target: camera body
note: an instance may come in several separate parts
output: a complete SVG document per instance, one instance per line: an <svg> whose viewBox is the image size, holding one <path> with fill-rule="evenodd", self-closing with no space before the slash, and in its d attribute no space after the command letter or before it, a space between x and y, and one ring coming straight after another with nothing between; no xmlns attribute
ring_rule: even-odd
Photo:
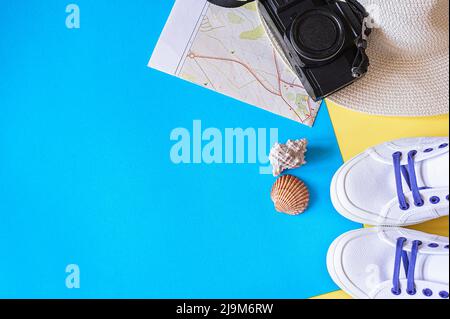
<svg viewBox="0 0 450 319"><path fill-rule="evenodd" d="M364 21L347 2L335 0L259 0L258 4L261 16L273 39L294 71L298 76L311 98L317 101L351 84L360 77L354 74L355 58L361 55L361 48L357 40L362 38ZM367 71L368 62L363 73Z"/></svg>

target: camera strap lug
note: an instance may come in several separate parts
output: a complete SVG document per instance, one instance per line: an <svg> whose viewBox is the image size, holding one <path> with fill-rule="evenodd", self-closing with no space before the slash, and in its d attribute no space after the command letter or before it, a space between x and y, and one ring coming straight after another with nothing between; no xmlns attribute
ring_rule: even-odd
<svg viewBox="0 0 450 319"><path fill-rule="evenodd" d="M356 40L356 45L358 49L357 54L353 63L352 72L352 76L355 78L360 78L364 76L368 71L370 64L368 55L366 54L366 50L368 46L368 37L372 30L368 27L370 18L368 14L364 17L362 24L362 31L360 36Z"/></svg>

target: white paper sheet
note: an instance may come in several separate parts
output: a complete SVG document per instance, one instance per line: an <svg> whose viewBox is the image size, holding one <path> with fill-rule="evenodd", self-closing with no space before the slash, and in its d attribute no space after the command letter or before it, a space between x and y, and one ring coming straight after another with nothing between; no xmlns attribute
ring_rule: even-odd
<svg viewBox="0 0 450 319"><path fill-rule="evenodd" d="M255 2L236 9L228 9L209 4L206 0L177 0L150 60L149 66L258 107L309 126L313 125L320 105L309 98L298 79L284 63L274 50L265 32L259 17Z"/></svg>

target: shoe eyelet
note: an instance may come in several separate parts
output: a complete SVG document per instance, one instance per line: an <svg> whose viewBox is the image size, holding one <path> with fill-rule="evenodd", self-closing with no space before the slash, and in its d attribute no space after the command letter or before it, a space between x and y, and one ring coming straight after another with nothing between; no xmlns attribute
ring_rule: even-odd
<svg viewBox="0 0 450 319"><path fill-rule="evenodd" d="M433 148L429 148L424 150L425 153L429 153L435 150Z"/></svg>
<svg viewBox="0 0 450 319"><path fill-rule="evenodd" d="M397 295L397 296L401 294L402 292L400 288L397 290L396 291L393 287L391 290L392 294Z"/></svg>
<svg viewBox="0 0 450 319"><path fill-rule="evenodd" d="M430 202L433 204L438 204L440 202L440 198L438 196L434 196L430 198Z"/></svg>
<svg viewBox="0 0 450 319"><path fill-rule="evenodd" d="M444 143L440 145L439 148L442 149L448 147L449 144L448 143Z"/></svg>
<svg viewBox="0 0 450 319"><path fill-rule="evenodd" d="M399 206L401 210L406 211L410 209L410 205L407 203L406 202L406 206L402 206L402 205Z"/></svg>
<svg viewBox="0 0 450 319"><path fill-rule="evenodd" d="M436 243L431 243L427 246L431 248L436 248L440 246Z"/></svg>
<svg viewBox="0 0 450 319"><path fill-rule="evenodd" d="M416 289L412 289L414 290L409 290L408 289L407 294L412 296L415 295L416 295L417 291Z"/></svg>
<svg viewBox="0 0 450 319"><path fill-rule="evenodd" d="M423 290L423 294L427 297L431 297L433 295L433 291L431 289L427 288Z"/></svg>
<svg viewBox="0 0 450 319"><path fill-rule="evenodd" d="M441 291L439 294L440 297L444 299L445 299L449 298L449 293L446 291Z"/></svg>
<svg viewBox="0 0 450 319"><path fill-rule="evenodd" d="M425 202L422 200L421 202L415 203L416 208L417 207L421 207L424 206Z"/></svg>

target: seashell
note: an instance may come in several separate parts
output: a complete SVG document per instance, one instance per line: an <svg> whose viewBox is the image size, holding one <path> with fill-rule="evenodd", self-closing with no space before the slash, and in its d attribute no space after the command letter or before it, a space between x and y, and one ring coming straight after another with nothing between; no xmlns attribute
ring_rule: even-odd
<svg viewBox="0 0 450 319"><path fill-rule="evenodd" d="M305 155L307 148L308 143L306 139L302 139L300 140L288 140L286 144L275 143L270 152L269 156L270 162L273 168L273 175L278 176L284 171L288 169L298 168L306 163L305 159Z"/></svg>
<svg viewBox="0 0 450 319"><path fill-rule="evenodd" d="M277 179L277 180L273 186L271 194L272 201L274 202L275 208L278 212L285 213L289 215L298 215L304 213L308 207L310 198L308 189L304 182L294 176L290 175L284 175Z"/></svg>

